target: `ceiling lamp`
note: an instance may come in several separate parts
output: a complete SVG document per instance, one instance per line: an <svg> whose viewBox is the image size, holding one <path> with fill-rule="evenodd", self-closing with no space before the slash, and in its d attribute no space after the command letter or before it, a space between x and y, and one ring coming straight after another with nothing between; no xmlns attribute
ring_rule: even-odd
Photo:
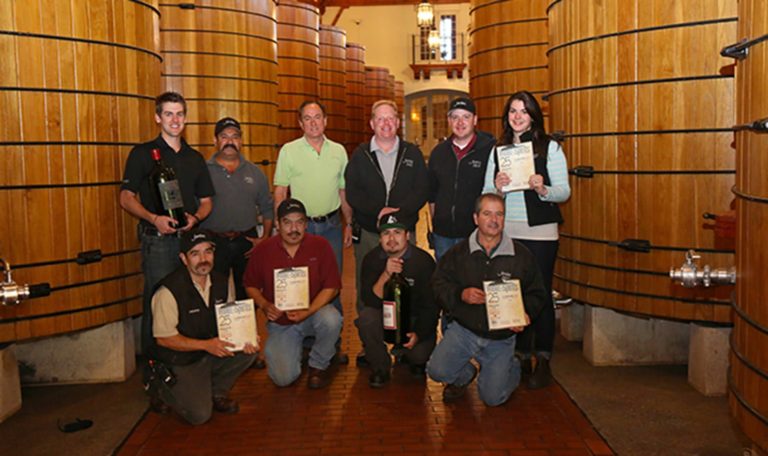
<svg viewBox="0 0 768 456"><path fill-rule="evenodd" d="M423 1L418 5L417 10L417 22L419 27L424 28L428 27L432 27L434 23L434 10L432 5L427 1Z"/></svg>
<svg viewBox="0 0 768 456"><path fill-rule="evenodd" d="M440 44L440 36L439 31L435 30L430 30L427 41L428 43L429 48L434 50L439 48Z"/></svg>

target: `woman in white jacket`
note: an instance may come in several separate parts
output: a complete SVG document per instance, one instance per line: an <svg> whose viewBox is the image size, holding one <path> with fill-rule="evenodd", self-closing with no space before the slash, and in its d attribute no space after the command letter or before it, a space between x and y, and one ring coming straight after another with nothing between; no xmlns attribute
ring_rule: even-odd
<svg viewBox="0 0 768 456"><path fill-rule="evenodd" d="M527 246L536 258L548 292L551 298L553 272L559 244L558 225L563 221L558 204L567 201L570 195L566 158L560 145L546 133L541 108L533 95L527 91L520 91L511 95L505 104L502 116L503 133L498 142L498 146L528 142L532 143L534 154L535 174L530 176L528 190L508 192L504 195L506 208L505 223L505 234ZM551 380L549 362L552 353L555 331L555 320L554 305L550 302L518 338L517 350L522 362L523 374L531 374L528 381L529 388L540 388L548 385ZM485 192L494 191L501 193L501 189L510 182L509 176L498 171L496 153L491 153L486 171ZM532 357L535 353L536 359L536 370L532 369Z"/></svg>

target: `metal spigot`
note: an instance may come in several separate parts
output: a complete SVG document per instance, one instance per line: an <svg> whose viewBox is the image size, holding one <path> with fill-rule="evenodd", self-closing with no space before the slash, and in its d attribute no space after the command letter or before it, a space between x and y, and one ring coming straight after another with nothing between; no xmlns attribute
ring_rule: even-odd
<svg viewBox="0 0 768 456"><path fill-rule="evenodd" d="M3 273L3 280L0 284L0 304L5 306L16 305L22 300L50 295L50 284L44 283L33 285L18 285L13 281L10 263L0 258L0 269Z"/></svg>
<svg viewBox="0 0 768 456"><path fill-rule="evenodd" d="M693 250L688 250L685 255L685 261L680 269L671 268L670 273L671 280L679 281L680 285L687 288L693 288L700 285L707 287L714 285L731 285L736 283L736 267L711 269L709 265L705 265L701 270L696 262L702 258Z"/></svg>

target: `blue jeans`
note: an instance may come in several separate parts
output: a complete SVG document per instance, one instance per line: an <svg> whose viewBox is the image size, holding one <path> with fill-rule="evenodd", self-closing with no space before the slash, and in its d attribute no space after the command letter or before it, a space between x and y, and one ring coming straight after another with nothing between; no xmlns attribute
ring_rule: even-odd
<svg viewBox="0 0 768 456"><path fill-rule="evenodd" d="M433 232L432 235L436 262L452 247L457 244L466 239L465 237L461 238L455 238L445 237L437 234Z"/></svg>
<svg viewBox="0 0 768 456"><path fill-rule="evenodd" d="M301 375L301 362L304 337L314 336L315 340L312 346L309 357L309 367L325 370L329 367L332 358L336 352L336 342L340 335L342 324L342 318L338 311L332 306L326 305L304 321L291 325L282 325L271 322L267 324L269 336L264 350L268 369L268 375L276 385L281 387L291 385Z"/></svg>
<svg viewBox="0 0 768 456"><path fill-rule="evenodd" d="M515 336L500 340L494 340L480 337L453 320L448 326L443 338L432 353L427 365L427 374L435 381L448 384L465 385L471 381L476 369L469 361L473 358L481 365L477 384L479 396L487 406L497 406L505 403L519 384L521 371L519 361L514 357Z"/></svg>
<svg viewBox="0 0 768 456"><path fill-rule="evenodd" d="M324 222L320 223L313 222L310 220L307 226L307 232L311 234L318 235L324 238L330 243L334 253L340 276L342 272L342 262L343 232L339 213L337 213ZM330 303L337 309L342 316L343 314L343 309L341 304L340 294Z"/></svg>
<svg viewBox="0 0 768 456"><path fill-rule="evenodd" d="M144 276L143 311L141 334L141 342L142 350L146 350L153 342L151 302L152 297L159 281L182 265L179 256L179 238L175 236L155 236L142 234L138 237L141 243L142 263L142 269Z"/></svg>

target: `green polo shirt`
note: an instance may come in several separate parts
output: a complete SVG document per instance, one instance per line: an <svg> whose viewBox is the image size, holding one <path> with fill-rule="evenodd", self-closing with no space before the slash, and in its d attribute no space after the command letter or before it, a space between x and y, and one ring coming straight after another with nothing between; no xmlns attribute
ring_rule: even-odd
<svg viewBox="0 0 768 456"><path fill-rule="evenodd" d="M344 172L347 162L347 154L342 145L325 138L319 155L303 136L298 139L284 144L279 153L273 183L277 186L290 187L291 197L298 199L304 204L310 217L321 216L337 210L340 206L339 190L345 188Z"/></svg>

